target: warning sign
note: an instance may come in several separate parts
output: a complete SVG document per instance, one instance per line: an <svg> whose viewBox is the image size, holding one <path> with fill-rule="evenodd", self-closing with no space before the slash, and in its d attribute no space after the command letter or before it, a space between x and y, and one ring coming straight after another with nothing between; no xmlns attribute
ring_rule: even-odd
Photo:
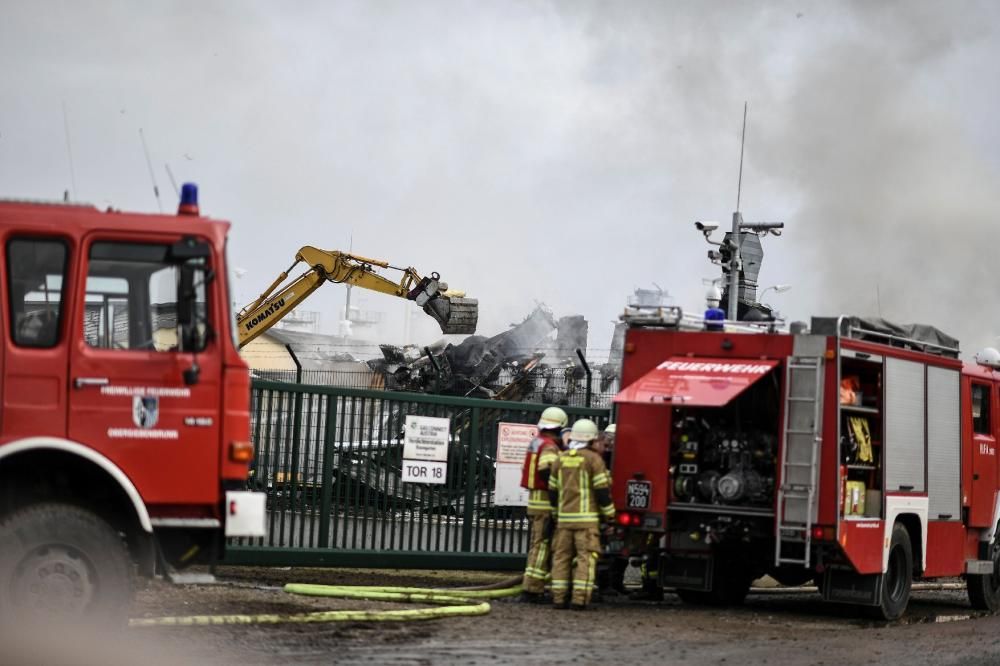
<svg viewBox="0 0 1000 666"><path fill-rule="evenodd" d="M527 448L537 434L537 426L529 424L509 423L500 422L498 426L497 449L497 460L495 482L494 505L499 506L527 506L528 492L520 486L522 466Z"/></svg>
<svg viewBox="0 0 1000 666"><path fill-rule="evenodd" d="M500 422L498 428L498 438L497 459L498 463L508 463L521 465L529 444L537 436L537 426L528 424L504 423Z"/></svg>

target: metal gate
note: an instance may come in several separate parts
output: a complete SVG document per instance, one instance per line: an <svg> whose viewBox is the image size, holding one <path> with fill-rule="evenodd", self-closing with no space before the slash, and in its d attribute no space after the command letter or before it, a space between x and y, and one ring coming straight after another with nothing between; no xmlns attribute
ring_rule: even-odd
<svg viewBox="0 0 1000 666"><path fill-rule="evenodd" d="M261 381L253 382L251 423L255 454L249 487L267 493L268 536L260 539L234 539L227 544L226 564L416 568L519 569L527 550L529 531L523 507L495 506L493 499L498 422L534 423L547 405ZM445 485L401 483L403 428L406 415L447 417L452 425ZM564 406L571 420L587 416L602 425L608 421L608 411Z"/></svg>

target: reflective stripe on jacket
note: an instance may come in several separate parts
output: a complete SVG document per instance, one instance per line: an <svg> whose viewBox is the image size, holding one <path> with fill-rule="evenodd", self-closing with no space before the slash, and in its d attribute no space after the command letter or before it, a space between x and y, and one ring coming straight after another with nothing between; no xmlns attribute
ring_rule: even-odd
<svg viewBox="0 0 1000 666"><path fill-rule="evenodd" d="M610 485L610 476L600 455L589 449L572 449L561 454L553 464L549 484L549 490L558 492L557 523L560 527L597 527L600 516L611 521L615 515L615 510L607 490ZM599 502L599 495L606 497L605 504Z"/></svg>

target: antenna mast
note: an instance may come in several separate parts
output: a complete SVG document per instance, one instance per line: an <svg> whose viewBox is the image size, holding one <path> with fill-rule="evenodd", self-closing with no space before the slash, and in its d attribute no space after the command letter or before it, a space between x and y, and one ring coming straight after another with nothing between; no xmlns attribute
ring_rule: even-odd
<svg viewBox="0 0 1000 666"><path fill-rule="evenodd" d="M742 185L742 173L744 153L746 124L748 102L745 101L741 142L741 146L739 166L738 191L737 194L736 211L740 211L741 183Z"/></svg>
<svg viewBox="0 0 1000 666"><path fill-rule="evenodd" d="M732 222L731 241L733 248L729 279L727 317L732 320L738 320L738 304L739 274L741 266L741 259L740 255L741 245L740 229L742 225L742 217L740 211L740 203L746 124L748 102L745 100L739 169L738 192L736 210L733 214Z"/></svg>
<svg viewBox="0 0 1000 666"><path fill-rule="evenodd" d="M143 130L140 126L139 133L152 184L159 211L161 214L163 211L160 196L148 150L144 136Z"/></svg>
<svg viewBox="0 0 1000 666"><path fill-rule="evenodd" d="M75 171L72 154L67 109L65 101L62 101L62 108L64 120L64 128L67 152L70 170L72 191L72 195L74 200L76 199L76 190Z"/></svg>

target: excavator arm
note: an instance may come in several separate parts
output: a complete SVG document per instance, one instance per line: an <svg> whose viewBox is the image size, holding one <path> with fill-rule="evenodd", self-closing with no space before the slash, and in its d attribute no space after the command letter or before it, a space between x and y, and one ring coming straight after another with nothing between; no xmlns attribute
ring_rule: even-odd
<svg viewBox="0 0 1000 666"><path fill-rule="evenodd" d="M438 322L443 333L474 334L478 318L478 302L474 299L464 298L464 294L449 292L437 273L422 278L412 267L403 268L395 267L384 261L336 251L321 250L311 246L305 246L299 250L292 265L278 276L261 295L237 313L236 320L241 348L266 331L326 282L344 283L406 299L413 301ZM403 275L397 283L377 273L375 267L400 271ZM309 268L282 288L292 270L301 263Z"/></svg>

